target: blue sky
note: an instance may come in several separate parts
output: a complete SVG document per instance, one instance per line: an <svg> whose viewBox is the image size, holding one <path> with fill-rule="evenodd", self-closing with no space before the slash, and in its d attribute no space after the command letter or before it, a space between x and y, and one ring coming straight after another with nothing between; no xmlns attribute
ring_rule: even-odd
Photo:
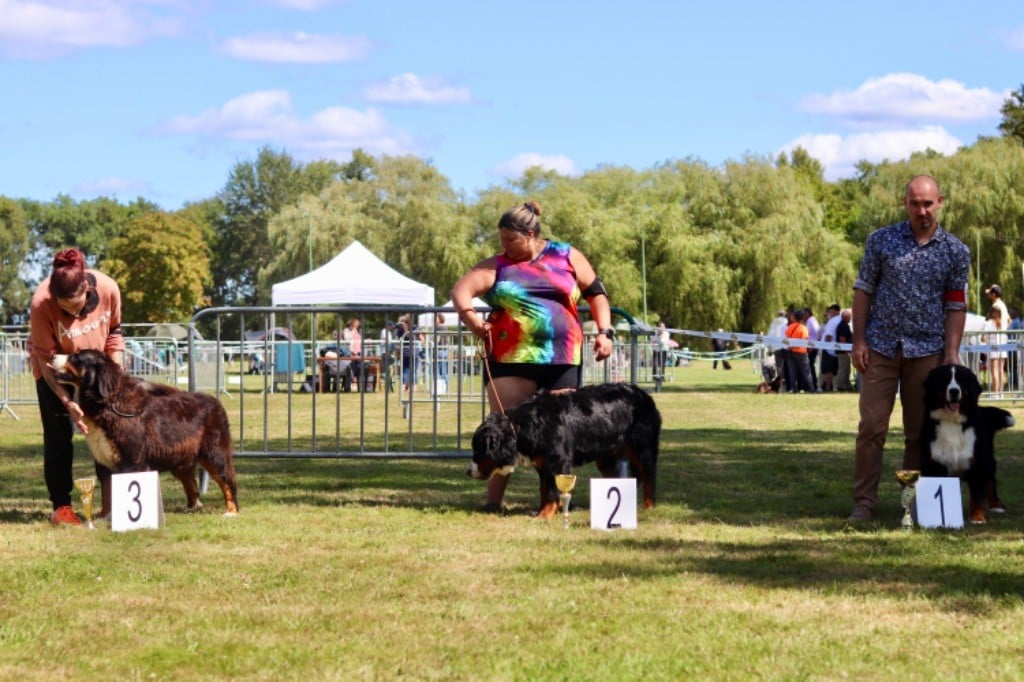
<svg viewBox="0 0 1024 682"><path fill-rule="evenodd" d="M141 196L171 210L218 193L236 162L254 159L261 145L288 152L301 162L327 157L346 161L357 146L373 154L414 154L428 160L468 197L538 164L572 176L606 165L648 168L666 161L695 157L715 166L750 154L768 156L801 144L825 164L828 179L849 176L858 160L900 159L927 146L945 153L998 131L1000 104L1024 82L1024 9L1015 3L905 2L604 1L366 0L0 0L0 195L49 201L63 192L78 200L107 195L126 202Z"/></svg>

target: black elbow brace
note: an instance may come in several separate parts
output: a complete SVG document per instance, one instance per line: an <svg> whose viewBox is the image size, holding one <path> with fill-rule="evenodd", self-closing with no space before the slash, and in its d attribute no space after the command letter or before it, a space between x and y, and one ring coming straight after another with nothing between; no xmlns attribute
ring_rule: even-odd
<svg viewBox="0 0 1024 682"><path fill-rule="evenodd" d="M593 281L586 289L581 292L581 294L586 300L598 295L603 295L608 297L608 293L605 287L599 277L595 277Z"/></svg>

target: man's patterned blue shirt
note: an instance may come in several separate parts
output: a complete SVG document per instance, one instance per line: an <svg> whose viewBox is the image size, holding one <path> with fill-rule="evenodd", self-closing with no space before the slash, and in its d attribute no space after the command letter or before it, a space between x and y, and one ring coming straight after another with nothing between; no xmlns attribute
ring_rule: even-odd
<svg viewBox="0 0 1024 682"><path fill-rule="evenodd" d="M909 220L879 228L868 237L858 275L853 288L872 296L865 333L865 338L869 348L890 358L894 358L901 345L904 357L915 358L943 352L945 314L947 310L966 310L966 299L970 262L969 250L965 244L938 225L930 241L920 246L911 231ZM947 300L946 293L963 291L961 300Z"/></svg>

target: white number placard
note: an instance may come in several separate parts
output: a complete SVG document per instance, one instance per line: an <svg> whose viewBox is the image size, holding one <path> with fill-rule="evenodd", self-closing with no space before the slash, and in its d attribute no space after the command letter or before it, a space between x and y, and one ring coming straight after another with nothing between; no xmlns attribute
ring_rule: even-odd
<svg viewBox="0 0 1024 682"><path fill-rule="evenodd" d="M164 522L164 514L159 476L156 471L112 475L111 484L111 531L126 531L147 528L161 528Z"/></svg>
<svg viewBox="0 0 1024 682"><path fill-rule="evenodd" d="M963 528L964 522L961 494L960 479L953 477L922 477L917 481L915 501L918 525L924 528Z"/></svg>
<svg viewBox="0 0 1024 682"><path fill-rule="evenodd" d="M591 528L600 530L633 529L637 528L637 498L635 478L591 478L590 483L590 510Z"/></svg>

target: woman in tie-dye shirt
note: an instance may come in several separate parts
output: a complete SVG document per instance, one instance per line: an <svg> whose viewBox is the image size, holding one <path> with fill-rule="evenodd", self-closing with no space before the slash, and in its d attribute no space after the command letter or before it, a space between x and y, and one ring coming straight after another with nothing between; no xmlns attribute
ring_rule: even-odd
<svg viewBox="0 0 1024 682"><path fill-rule="evenodd" d="M536 202L528 202L505 211L498 223L503 252L479 263L456 283L450 295L463 323L477 336L484 339L488 354L489 372L485 372L491 411L509 410L517 406L538 390L573 390L580 385L583 335L577 304L581 296L589 302L591 315L601 331L594 341L594 353L597 360L603 360L611 354L613 335L609 299L603 285L585 256L569 244L540 238L540 205ZM499 512L508 477L497 475L488 480L486 512ZM473 298L478 296L492 306L492 311L486 319L473 309Z"/></svg>

